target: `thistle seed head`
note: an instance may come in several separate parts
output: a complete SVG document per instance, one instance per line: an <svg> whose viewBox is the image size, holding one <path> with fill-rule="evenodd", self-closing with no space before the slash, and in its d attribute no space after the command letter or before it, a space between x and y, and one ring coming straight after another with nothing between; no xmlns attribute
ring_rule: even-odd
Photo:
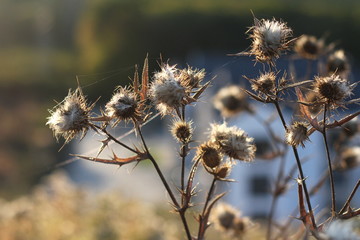
<svg viewBox="0 0 360 240"><path fill-rule="evenodd" d="M342 168L343 169L352 169L360 165L360 147L356 146L354 147L350 147L341 152L341 160L340 165Z"/></svg>
<svg viewBox="0 0 360 240"><path fill-rule="evenodd" d="M227 204L223 203L219 203L214 209L211 216L211 219L214 223L216 229L223 231L227 231L231 229L233 225L235 219L239 216L240 216L240 212L231 206Z"/></svg>
<svg viewBox="0 0 360 240"><path fill-rule="evenodd" d="M250 219L246 217L241 217L241 213L230 205L224 203L220 203L214 208L210 217L210 221L214 223L215 229L223 232L236 239L243 239L244 235L248 229L254 226Z"/></svg>
<svg viewBox="0 0 360 240"><path fill-rule="evenodd" d="M110 119L114 119L118 121L123 120L127 120L136 119L140 118L140 113L138 109L138 102L134 93L127 89L122 87L119 87L117 91L112 97L110 101L106 104L105 109L105 113Z"/></svg>
<svg viewBox="0 0 360 240"><path fill-rule="evenodd" d="M250 32L249 36L252 40L252 44L250 54L255 56L257 61L264 63L268 63L273 65L275 60L280 56L281 52L288 49L291 41L287 40L292 36L292 31L284 22L278 21L274 19L270 21L270 20L261 19L261 20L254 18L255 24L247 31Z"/></svg>
<svg viewBox="0 0 360 240"><path fill-rule="evenodd" d="M209 143L205 143L201 145L200 145L198 149L197 154L201 159L203 163L206 167L213 168L218 167L222 159L222 156L219 150L216 145Z"/></svg>
<svg viewBox="0 0 360 240"><path fill-rule="evenodd" d="M335 73L340 75L342 76L346 76L350 70L350 65L348 60L343 50L338 50L328 56L327 63L327 71L329 75L331 75Z"/></svg>
<svg viewBox="0 0 360 240"><path fill-rule="evenodd" d="M308 131L308 124L304 122L294 122L288 129L285 137L287 144L291 145L292 146L297 146L301 144L302 147L304 147L304 141L309 140L308 137L307 133Z"/></svg>
<svg viewBox="0 0 360 240"><path fill-rule="evenodd" d="M200 69L194 69L189 66L187 66L189 67L181 70L180 69L179 78L182 86L184 86L190 91L195 88L199 88L201 83L205 76L205 71L204 69L198 70Z"/></svg>
<svg viewBox="0 0 360 240"><path fill-rule="evenodd" d="M225 87L220 90L216 95L214 99L214 107L220 111L222 116L226 117L230 117L235 115L241 112L246 110L251 111L250 108L248 101L247 103L246 95L239 86L232 85L232 86Z"/></svg>
<svg viewBox="0 0 360 240"><path fill-rule="evenodd" d="M341 104L341 103L345 98L349 97L352 93L353 86L349 84L347 80L343 79L339 76L333 74L333 75L326 77L315 77L314 89L320 96L322 98L331 103L336 104Z"/></svg>
<svg viewBox="0 0 360 240"><path fill-rule="evenodd" d="M301 35L303 36L299 37L295 43L294 49L297 54L304 58L309 59L317 59L324 51L324 41L321 39L317 39L316 37L307 35Z"/></svg>
<svg viewBox="0 0 360 240"><path fill-rule="evenodd" d="M220 125L218 124L212 124L211 126L210 141L218 145L221 152L233 159L250 162L254 159L255 155L256 147L254 143L254 139L248 136L243 130L238 128L234 126L233 127L229 127L224 123Z"/></svg>
<svg viewBox="0 0 360 240"><path fill-rule="evenodd" d="M192 122L178 121L174 121L171 128L171 132L174 138L178 141L184 143L186 143L190 141L192 136L193 130L191 124L192 126Z"/></svg>
<svg viewBox="0 0 360 240"><path fill-rule="evenodd" d="M274 72L267 72L269 73L264 73L259 76L260 77L254 80L251 80L251 86L254 91L262 93L266 95L271 95L275 93L275 89L276 75Z"/></svg>
<svg viewBox="0 0 360 240"><path fill-rule="evenodd" d="M228 161L228 162L225 163L215 169L214 174L217 178L221 180L221 179L225 179L230 175L233 165L232 163Z"/></svg>
<svg viewBox="0 0 360 240"><path fill-rule="evenodd" d="M249 228L254 226L254 223L247 217L236 217L233 223L233 234L234 236L238 236L241 240L243 236Z"/></svg>
<svg viewBox="0 0 360 240"><path fill-rule="evenodd" d="M185 88L186 87L182 86L177 76L178 69L175 68L175 66L164 65L160 72L155 73L153 82L150 89L151 98L152 98L158 109L163 115L167 114L171 112L175 109L181 106L182 102L186 95Z"/></svg>
<svg viewBox="0 0 360 240"><path fill-rule="evenodd" d="M85 134L90 126L89 117L90 112L93 106L88 106L85 98L79 86L75 91L68 90L69 92L65 99L55 107L55 110L49 110L51 116L47 118L48 120L46 124L50 126L48 127L53 130L54 135L57 139L61 136L65 139L65 143L69 142L80 133L82 138Z"/></svg>

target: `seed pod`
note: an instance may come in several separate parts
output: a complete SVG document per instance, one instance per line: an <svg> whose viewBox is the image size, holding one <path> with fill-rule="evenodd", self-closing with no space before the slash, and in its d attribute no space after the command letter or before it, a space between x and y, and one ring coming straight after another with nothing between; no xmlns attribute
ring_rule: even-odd
<svg viewBox="0 0 360 240"><path fill-rule="evenodd" d="M308 124L304 122L294 122L288 129L285 136L286 140L286 141L289 145L296 146L300 145L301 144L303 148L304 146L304 141L309 140L308 137L307 132L308 132L307 128Z"/></svg>
<svg viewBox="0 0 360 240"><path fill-rule="evenodd" d="M171 128L171 132L173 136L176 140L180 142L185 143L189 142L192 136L193 128L192 130L191 124L193 123L189 122L179 121L174 121Z"/></svg>
<svg viewBox="0 0 360 240"><path fill-rule="evenodd" d="M200 145L198 151L198 155L201 156L202 161L204 165L210 168L213 168L218 167L222 159L222 157L218 148L214 145L207 143L203 143L205 144Z"/></svg>
<svg viewBox="0 0 360 240"><path fill-rule="evenodd" d="M316 37L307 35L301 35L295 43L294 50L302 57L308 59L315 59L319 57L324 51L324 41L321 39L317 39Z"/></svg>

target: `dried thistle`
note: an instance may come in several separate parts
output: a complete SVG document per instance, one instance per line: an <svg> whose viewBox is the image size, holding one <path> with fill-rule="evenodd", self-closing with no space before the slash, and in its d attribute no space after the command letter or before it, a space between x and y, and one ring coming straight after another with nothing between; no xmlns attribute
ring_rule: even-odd
<svg viewBox="0 0 360 240"><path fill-rule="evenodd" d="M201 83L205 76L205 71L204 69L198 70L200 69L193 69L192 67L188 66L187 68L180 70L179 74L179 78L182 86L184 86L190 91L195 88L199 88Z"/></svg>
<svg viewBox="0 0 360 240"><path fill-rule="evenodd" d="M348 60L345 54L344 50L338 50L329 55L329 56L327 60L327 71L329 75L336 74L346 77L348 73L350 70L350 65Z"/></svg>
<svg viewBox="0 0 360 240"><path fill-rule="evenodd" d="M232 162L228 161L219 166L214 169L213 174L218 180L226 180L226 178L230 175L232 168L235 165Z"/></svg>
<svg viewBox="0 0 360 240"><path fill-rule="evenodd" d="M48 120L46 124L50 126L48 127L53 130L54 136L58 139L61 135L65 140L65 144L69 142L79 134L80 134L82 139L83 138L91 125L89 119L90 112L95 105L88 106L87 101L80 87L79 87L74 91L69 90L68 94L62 102L57 105L55 110L49 110L51 116L47 118Z"/></svg>
<svg viewBox="0 0 360 240"><path fill-rule="evenodd" d="M274 65L274 61L280 56L281 52L288 49L290 44L293 40L289 40L290 37L292 37L292 31L285 22L274 20L267 20L263 19L259 20L254 17L254 26L250 27L247 32L252 41L251 49L248 55L254 55L257 61Z"/></svg>
<svg viewBox="0 0 360 240"><path fill-rule="evenodd" d="M180 142L185 143L189 142L192 136L193 130L191 124L192 126L192 122L178 121L174 121L171 127L171 132L173 136L176 140Z"/></svg>
<svg viewBox="0 0 360 240"><path fill-rule="evenodd" d="M106 116L110 118L115 120L115 126L119 121L123 120L127 121L128 120L134 120L139 119L141 118L141 114L138 108L139 106L136 95L131 91L127 88L119 87L117 91L115 92L110 101L106 104L105 108L105 112Z"/></svg>
<svg viewBox="0 0 360 240"><path fill-rule="evenodd" d="M232 159L235 159L249 162L253 160L255 156L256 147L254 143L253 144L254 139L248 136L243 130L238 128L234 126L228 127L226 123L220 124L222 125L216 124L212 124L211 126L210 141L218 145L221 152L228 156Z"/></svg>
<svg viewBox="0 0 360 240"><path fill-rule="evenodd" d="M213 211L211 217L211 219L214 223L215 228L222 231L226 231L232 228L235 218L240 216L240 212L231 206L227 204L223 203L217 205L215 209Z"/></svg>
<svg viewBox="0 0 360 240"><path fill-rule="evenodd" d="M295 52L302 57L308 59L317 59L320 55L324 53L324 40L322 39L317 39L316 37L307 35L303 35L297 39L295 43L294 48Z"/></svg>
<svg viewBox="0 0 360 240"><path fill-rule="evenodd" d="M178 70L173 66L165 65L161 67L161 71L154 74L154 80L152 84L150 89L150 93L151 97L156 105L157 108L161 113L163 115L170 113L180 107L186 95L185 91L185 87L181 85L181 83L177 75Z"/></svg>
<svg viewBox="0 0 360 240"><path fill-rule="evenodd" d="M222 159L222 156L217 146L213 144L209 143L205 143L203 144L202 144L198 147L197 156L201 157L201 160L206 167L211 168L213 168L218 167Z"/></svg>
<svg viewBox="0 0 360 240"><path fill-rule="evenodd" d="M261 93L265 95L271 95L275 94L276 88L275 89L276 78L276 74L273 72L269 72L267 73L263 73L256 79L247 79L251 82L251 86L253 90L259 93Z"/></svg>
<svg viewBox="0 0 360 240"><path fill-rule="evenodd" d="M340 157L340 163L341 169L351 169L356 167L360 165L360 147L354 146L356 147L351 147L347 148L341 152Z"/></svg>
<svg viewBox="0 0 360 240"><path fill-rule="evenodd" d="M299 122L295 121L287 130L285 138L288 145L296 146L301 145L303 148L304 146L304 141L309 140L307 132L308 132L308 124L304 122Z"/></svg>
<svg viewBox="0 0 360 240"><path fill-rule="evenodd" d="M241 217L241 213L230 205L223 203L219 203L214 209L212 213L210 218L211 222L213 222L216 229L238 239L242 239L249 228L250 228L254 225L249 218L245 217Z"/></svg>
<svg viewBox="0 0 360 240"><path fill-rule="evenodd" d="M220 111L222 116L226 117L230 117L235 115L243 111L251 111L249 104L247 101L246 95L242 89L238 86L233 85L222 88L218 93L217 93L214 99L214 107Z"/></svg>
<svg viewBox="0 0 360 240"><path fill-rule="evenodd" d="M326 77L315 77L314 90L319 94L321 98L328 102L332 104L339 105L341 105L344 99L352 95L352 91L355 85L350 85L348 81L347 80L342 78L338 75L333 74L333 75Z"/></svg>

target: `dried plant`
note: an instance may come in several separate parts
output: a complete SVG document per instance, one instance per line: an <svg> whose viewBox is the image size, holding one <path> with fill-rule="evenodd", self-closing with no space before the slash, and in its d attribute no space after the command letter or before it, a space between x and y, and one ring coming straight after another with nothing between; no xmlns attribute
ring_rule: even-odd
<svg viewBox="0 0 360 240"><path fill-rule="evenodd" d="M337 149L341 149L337 164L331 159L328 130L339 126L355 129L349 125L360 112L352 113L340 118L338 110L350 104L358 103L360 99L349 99L357 83L351 83L346 77L350 67L343 51L335 51L328 56L326 73L318 73L306 79L295 79L296 72L286 73L285 69L277 69L276 60L293 47L298 57L313 61L322 61L321 57L329 53L332 45L325 46L324 40L305 35L293 38L293 32L285 21L257 19L254 15L254 25L246 32L251 42L250 50L231 56L251 56L258 63L263 65L263 69L256 78L244 77L249 83L252 89L245 89L239 85L228 86L220 90L214 98L214 105L226 119L235 116L241 112L247 112L265 127L269 140L269 149L258 157L267 160L280 159L279 170L271 192L273 197L267 225L266 239L288 239L290 235L306 237L310 234L317 239L332 239L338 225L345 224L347 229L351 225L340 221L344 219L358 220L360 209L351 209L350 204L359 186L358 181L340 212L336 208L336 204L333 172L353 168L359 165L358 147L346 148L344 142L350 138L344 135L343 140ZM70 91L67 97L53 109L47 123L53 131L56 138L63 137L66 145L77 136L83 137L90 129L105 137L96 156L75 155L76 157L90 161L121 166L132 163L138 164L146 160L150 161L170 197L172 210L179 215L187 238L201 240L205 238L205 232L212 224L229 236L241 239L248 230L255 225L249 218L240 216L239 212L231 206L216 204L225 194L216 192L217 183L234 181L228 177L238 161L254 162L256 149L255 140L243 130L234 126L228 126L227 122L210 124L209 137L203 142L199 143L193 139L193 123L186 115L186 108L195 105L211 83L203 80L207 77L204 69L200 70L189 66L183 69L161 62L159 70L149 77L148 58L145 58L141 78L136 66L131 86L117 88L99 117L92 113L95 104L88 104L80 86L74 91ZM180 179L176 183L177 193L171 188L158 163L148 147L148 141L143 134L143 128L147 121L158 115L171 119L170 132L179 145L179 157L181 161ZM327 172L318 179L307 179L302 167L303 161L298 151L299 144L306 149L310 135L316 131L322 134L326 152ZM294 177L296 181L298 197L298 215L303 224L296 233L290 233L290 221L284 224L275 222L273 218L278 198L285 195ZM195 177L201 167L212 177L201 211L196 216L198 228L196 237L191 231L186 212L196 204L193 197L198 191ZM328 220L322 221L317 218L310 197L316 194L329 176L331 205ZM272 105L284 129L284 135L280 136L271 126L274 117L259 117L247 96L258 102ZM130 146L110 133L121 121L131 122L137 139L135 146ZM132 152L131 157L120 157L115 153L111 159L100 159L99 155L112 142ZM293 152L294 166L290 172L285 172L285 159L289 149ZM285 103L293 108L292 124L289 124L283 112ZM191 161L189 152L196 150L190 170L186 171L185 165ZM308 190L307 181L312 181L313 188ZM353 236L349 229L348 236ZM158 113L150 112L156 109Z"/></svg>

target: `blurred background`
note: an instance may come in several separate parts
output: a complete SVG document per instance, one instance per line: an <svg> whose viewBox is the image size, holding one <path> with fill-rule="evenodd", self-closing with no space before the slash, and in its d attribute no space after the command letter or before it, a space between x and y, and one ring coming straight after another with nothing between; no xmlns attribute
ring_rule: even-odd
<svg viewBox="0 0 360 240"><path fill-rule="evenodd" d="M270 18L283 19L294 31L294 36L307 34L325 38L325 43L335 43L337 47L345 50L351 60L352 70L357 74L360 56L359 40L360 34L360 2L355 0L305 0L299 1L285 0L108 0L0 0L0 7L0 141L0 198L10 200L32 192L34 186L40 183L42 178L59 169L56 165L70 158L67 153L81 151L70 144L59 153L62 142L56 143L51 132L45 125L48 112L55 104L54 100L61 101L66 94L69 88L77 88L76 77L78 77L85 93L92 102L102 95L99 105L108 100L115 86L129 83L128 76L133 76L135 63L141 65L147 53L149 54L151 73L157 70L160 56L184 67L188 64L200 68L206 67L210 77L217 75L222 77L216 79L221 86L231 82L238 82L253 64L250 58L245 58L247 65L242 65L239 60L225 56L229 53L236 53L247 49L250 43L245 33L253 23L252 10L258 18ZM64 166L76 182L76 173L72 170L77 162ZM161 189L161 198L165 195ZM259 70L251 70L257 74Z"/></svg>

